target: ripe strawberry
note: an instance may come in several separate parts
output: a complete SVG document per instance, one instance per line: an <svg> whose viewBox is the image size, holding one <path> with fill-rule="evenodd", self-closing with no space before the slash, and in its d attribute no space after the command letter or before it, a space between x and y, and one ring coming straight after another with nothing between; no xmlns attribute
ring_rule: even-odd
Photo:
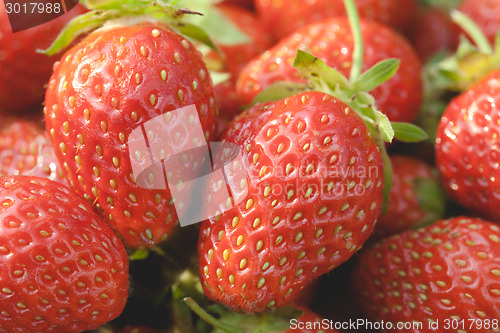
<svg viewBox="0 0 500 333"><path fill-rule="evenodd" d="M249 42L233 45L218 45L223 57L214 51L207 55L206 60L218 63L221 71L229 73L232 76L228 80L215 86L215 94L220 115L230 120L241 111L243 104L236 91L236 81L240 72L248 62L268 49L272 44L272 38L262 25L255 14L248 10L229 3L222 3L217 5L217 9L227 18L237 26L237 28L247 35Z"/></svg>
<svg viewBox="0 0 500 333"><path fill-rule="evenodd" d="M41 121L24 119L7 118L5 125L0 128L0 176L13 175L28 175L47 178L67 184L63 172L60 166L49 138Z"/></svg>
<svg viewBox="0 0 500 333"><path fill-rule="evenodd" d="M498 83L500 79L500 71L495 71L474 86L451 101L441 118L436 135L436 164L441 176L445 188L452 199L478 214L496 222L500 222L500 177L498 166L500 160L498 134L500 130L500 120L498 102L500 87Z"/></svg>
<svg viewBox="0 0 500 333"><path fill-rule="evenodd" d="M55 68L46 92L46 124L58 157L66 170L68 181L77 192L96 205L114 229L118 231L127 246L134 247L151 247L165 239L173 230L177 222L177 217L169 190L140 188L135 182L129 155L128 139L131 132L145 122L173 110L190 105L196 106L207 142L211 139L215 130L215 102L210 77L196 49L184 38L162 24L144 23L130 26L116 26L111 29L96 30L74 47L67 51L62 60ZM149 145L161 144L161 136L148 134ZM143 156L148 152L138 152Z"/></svg>
<svg viewBox="0 0 500 333"><path fill-rule="evenodd" d="M289 35L296 30L310 24L334 17L339 16L345 16L344 4L342 0L309 0L306 5L302 0L283 0L278 2L273 0L255 0L255 5L258 13L267 29L272 32L276 39L281 39ZM412 27L414 16L417 11L417 1L413 0L355 0L356 4L358 8L360 16L368 20L373 20L390 26L399 30L407 30Z"/></svg>
<svg viewBox="0 0 500 333"><path fill-rule="evenodd" d="M405 230L433 222L443 217L444 213L444 195L441 190L439 183L438 177L433 173L433 169L425 163L415 158L399 155L395 155L391 157L393 173L393 181L387 208L387 212L381 215L376 226L374 234L379 238L398 233Z"/></svg>
<svg viewBox="0 0 500 333"><path fill-rule="evenodd" d="M122 311L127 300L128 284L128 258L124 247L114 233L86 202L65 186L47 179L23 176L0 177L0 261L0 332L79 332L96 328L118 316Z"/></svg>
<svg viewBox="0 0 500 333"><path fill-rule="evenodd" d="M500 2L496 0L462 0L458 7L458 9L472 19L479 27L490 41L493 45L496 36L500 28Z"/></svg>
<svg viewBox="0 0 500 333"><path fill-rule="evenodd" d="M498 326L492 327L492 320L498 321L500 310L500 248L500 228L492 223L477 219L461 217L440 221L432 225L413 231L409 231L387 238L373 247L365 251L359 258L358 266L354 273L355 288L360 293L361 301L371 321L400 322L419 322L423 325L421 329L397 329L395 324L393 332L429 332L429 322L438 322L437 330L441 332L458 332L462 329L468 332L497 332ZM460 326L445 328L446 320L450 323L454 321Z"/></svg>
<svg viewBox="0 0 500 333"><path fill-rule="evenodd" d="M331 19L317 24L310 25L296 32L293 36L283 39L276 45L248 64L240 75L237 85L238 92L242 97L245 103L249 104L256 95L264 89L279 81L304 82L292 64L298 50L310 49L313 55L321 59L328 65L336 69L344 75L348 76L352 62L352 56L354 45L348 19L340 17ZM390 57L400 59L400 65L398 70L392 78L372 91L379 109L387 115L391 121L400 121L411 122L415 118L421 103L422 95L421 65L411 45L402 37L389 28L373 22L362 21L361 27L365 50L364 54L363 71L371 67L380 61Z"/></svg>
<svg viewBox="0 0 500 333"><path fill-rule="evenodd" d="M410 39L421 61L425 62L435 55L439 52L451 52L455 51L459 43L459 28L451 19L448 13L436 8L426 8L419 11L415 22L415 26L410 35Z"/></svg>
<svg viewBox="0 0 500 333"><path fill-rule="evenodd" d="M382 164L380 150L359 116L343 103L329 95L318 92L305 92L280 101L259 104L240 115L230 124L227 131L222 137L222 141L237 144L243 152L243 167L248 175L242 186L249 190L245 200L218 216L202 223L198 247L200 276L205 293L211 299L237 310L249 312L260 312L280 306L290 301L314 278L335 268L359 250L372 231L382 203Z"/></svg>
<svg viewBox="0 0 500 333"><path fill-rule="evenodd" d="M3 0L0 0L0 113L9 111L19 111L42 104L45 88L52 72L52 66L58 56L49 57L35 51L48 47L64 25L72 18L86 10L79 4L70 11L56 19L30 29L12 33L11 28Z"/></svg>

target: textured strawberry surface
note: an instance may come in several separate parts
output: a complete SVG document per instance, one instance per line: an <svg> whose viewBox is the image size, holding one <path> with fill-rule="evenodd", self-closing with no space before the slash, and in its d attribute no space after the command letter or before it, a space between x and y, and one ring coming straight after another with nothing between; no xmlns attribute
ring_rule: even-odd
<svg viewBox="0 0 500 333"><path fill-rule="evenodd" d="M335 18L316 24L310 25L297 31L293 35L283 39L276 45L248 64L241 73L237 85L237 89L244 102L249 104L257 94L274 83L280 81L304 82L292 65L298 49L310 52L315 56L348 77L352 63L353 51L353 39L347 18ZM365 50L364 55L363 70L368 69L380 61L389 58L398 58L401 62L398 71L391 79L372 91L379 109L387 115L391 121L400 121L411 122L415 118L422 100L422 93L421 64L411 45L401 36L389 28L374 22L362 21L361 27Z"/></svg>
<svg viewBox="0 0 500 333"><path fill-rule="evenodd" d="M264 24L273 34L277 39L286 37L298 29L303 27L308 24L321 21L333 17L346 15L343 0L308 0L306 6L302 0L255 0L255 4L257 11L261 17ZM355 2L361 17L388 25L398 30L407 31L412 25L417 8L417 1L413 0L356 0Z"/></svg>
<svg viewBox="0 0 500 333"><path fill-rule="evenodd" d="M423 329L398 329L390 331L420 333L429 331L425 324L429 321L439 321L439 332L458 332L450 326L447 330L444 325L446 319L464 320L469 323L465 330L474 333L499 331L492 326L487 327L483 324L499 318L500 306L500 229L497 225L482 220L464 217L458 217L448 220L442 220L430 226L390 237L367 250L359 258L358 267L354 273L355 290L359 293L362 305L371 320L382 320L392 322L423 322ZM470 320L477 320L478 325L472 324Z"/></svg>
<svg viewBox="0 0 500 333"><path fill-rule="evenodd" d="M500 177L499 173L500 149L498 138L500 131L500 119L499 106L500 87L498 83L500 78L500 71L496 71L487 76L476 85L450 102L440 121L436 136L436 161L443 183L451 198L467 208L493 221L500 222Z"/></svg>
<svg viewBox="0 0 500 333"><path fill-rule="evenodd" d="M36 27L12 34L8 17L4 5L4 1L0 1L0 113L18 111L35 106L41 106L43 99L46 85L52 72L53 63L57 60L59 55L51 57L35 52L39 49L46 49L56 37L67 22L72 18L85 11L84 6L78 5L65 15Z"/></svg>
<svg viewBox="0 0 500 333"><path fill-rule="evenodd" d="M49 138L42 123L35 120L8 118L0 129L0 176L13 175L28 175L47 178L67 184L63 172L60 166Z"/></svg>
<svg viewBox="0 0 500 333"><path fill-rule="evenodd" d="M382 198L382 165L379 149L359 116L338 100L319 92L310 92L293 96L281 101L258 105L239 116L231 123L222 138L224 142L236 143L243 151L243 165L249 177L240 186L248 188L248 194L244 200L218 217L203 222L200 232L199 247L199 269L205 293L210 298L235 309L250 312L261 312L281 305L293 299L312 279L335 268L358 250L371 233L380 210Z"/></svg>
<svg viewBox="0 0 500 333"><path fill-rule="evenodd" d="M92 209L87 203L68 188L56 182L36 177L17 176L0 178L0 272L0 332L79 332L95 328L117 317L124 308L128 291L128 258L124 246L105 222Z"/></svg>
<svg viewBox="0 0 500 333"><path fill-rule="evenodd" d="M96 31L67 52L55 69L46 92L46 125L59 159L67 171L68 180L75 190L95 205L130 247L150 247L166 239L177 223L177 217L168 189L141 188L135 182L129 155L128 142L130 133L143 123L169 111L194 104L197 109L206 140L211 141L215 128L215 100L209 75L197 51L186 39L166 28L145 24L138 26L116 27L110 30ZM161 145L164 138L157 132L148 134L149 145ZM148 151L139 151L134 153L142 167L146 168ZM172 137L174 133L167 133L166 137ZM162 173L150 177L163 177Z"/></svg>
<svg viewBox="0 0 500 333"><path fill-rule="evenodd" d="M429 165L415 158L399 155L391 156L391 162L393 169L393 181L387 208L387 212L381 214L375 229L375 233L377 237L381 237L390 235L415 227L420 223L424 222L433 217L432 212L426 211L419 201L419 195L427 195L424 193L417 193L416 183L420 181L429 181L438 184L437 176L433 174L432 169Z"/></svg>

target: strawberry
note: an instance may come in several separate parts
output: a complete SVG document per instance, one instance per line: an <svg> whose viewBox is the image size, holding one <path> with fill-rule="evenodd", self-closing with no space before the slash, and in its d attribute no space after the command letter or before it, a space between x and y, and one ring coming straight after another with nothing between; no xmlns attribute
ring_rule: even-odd
<svg viewBox="0 0 500 333"><path fill-rule="evenodd" d="M311 280L335 268L355 253L371 233L382 204L382 163L379 149L360 117L342 102L322 92L305 92L280 101L259 104L240 115L232 122L221 141L238 145L243 153L243 167L249 178L242 186L247 186L248 194L244 200L218 216L202 223L198 247L200 276L205 293L209 298L239 311L260 312L277 307L292 300Z"/></svg>
<svg viewBox="0 0 500 333"><path fill-rule="evenodd" d="M496 222L500 222L500 175L498 170L499 156L499 144L497 136L500 131L500 121L498 104L500 71L497 70L481 80L480 82L451 101L447 107L439 124L436 135L436 164L445 188L452 199L478 214Z"/></svg>
<svg viewBox="0 0 500 333"><path fill-rule="evenodd" d="M345 16L345 12L344 5L342 0L312 0L307 2L307 4L300 0L284 0L280 1L268 0L255 0L256 9L268 31L272 32L276 39L281 39L289 35L296 30L313 23L337 16ZM413 20L417 9L417 0L355 0L357 7L362 18L379 22L399 30L406 30L412 27Z"/></svg>
<svg viewBox="0 0 500 333"><path fill-rule="evenodd" d="M128 258L124 246L109 227L92 209L86 202L65 186L47 179L24 176L0 177L0 221L2 225L0 229L0 286L0 332L79 332L96 328L118 316L122 311L127 300L128 284Z"/></svg>
<svg viewBox="0 0 500 333"><path fill-rule="evenodd" d="M291 66L298 50L310 49L313 55L321 59L328 65L335 68L343 75L347 75L351 69L354 44L348 19L339 17L305 27L289 37L282 40L276 45L248 64L240 75L237 84L238 93L242 96L244 102L248 104L264 89L279 81L303 82L296 69ZM391 121L400 121L411 122L416 116L421 103L422 95L421 65L412 47L407 41L392 30L375 22L361 21L362 36L365 46L363 69L368 69L385 58L396 58L400 60L400 65L398 70L392 78L372 91L379 109L387 115Z"/></svg>
<svg viewBox="0 0 500 333"><path fill-rule="evenodd" d="M410 34L410 39L421 61L425 62L435 55L440 52L447 53L455 51L458 46L459 40L459 28L451 19L448 13L442 10L435 8L425 8L420 10L416 18L415 27Z"/></svg>
<svg viewBox="0 0 500 333"><path fill-rule="evenodd" d="M391 331L400 332L427 332L431 331L448 332L497 332L499 327L498 318L500 311L500 249L500 228L494 224L483 220L465 217L457 217L447 220L442 220L432 225L413 231L408 231L385 239L360 255L353 277L355 287L368 316L373 321L381 321L395 323ZM395 329L398 322L411 322L422 323L420 328Z"/></svg>
<svg viewBox="0 0 500 333"><path fill-rule="evenodd" d="M393 179L387 211L380 216L374 232L377 238L386 236L397 233L411 228L415 228L435 221L443 217L444 213L444 195L440 187L438 177L430 166L423 162L414 158L401 155L393 155L391 158L393 173Z"/></svg>
<svg viewBox="0 0 500 333"><path fill-rule="evenodd" d="M494 43L497 34L500 28L500 2L496 0L462 0L457 9L462 12L472 19L480 28L491 43Z"/></svg>
<svg viewBox="0 0 500 333"><path fill-rule="evenodd" d="M40 121L35 120L8 118L7 124L0 128L0 176L11 175L29 175L47 178L61 182L66 183L62 169L59 164L52 145L43 125Z"/></svg>
<svg viewBox="0 0 500 333"><path fill-rule="evenodd" d="M194 105L198 112L206 140L210 141L215 130L215 101L210 78L201 57L189 41L160 22L154 23L143 22L132 25L115 25L112 29L96 30L67 52L56 66L48 86L45 100L46 126L59 159L65 170L68 181L74 189L97 207L110 224L121 236L128 247L151 247L164 240L173 230L178 220L169 189L142 188L136 184L129 155L128 137L135 128L140 128L141 124L168 112L186 106ZM149 144L161 144L162 138L148 134ZM134 156L143 156L148 153L137 151Z"/></svg>
<svg viewBox="0 0 500 333"><path fill-rule="evenodd" d="M3 0L0 0L0 113L5 112L22 111L30 107L40 106L44 95L44 88L52 72L52 65L57 60L57 56L50 57L37 53L37 49L48 47L64 25L72 18L86 10L79 4L70 11L56 19L35 27L15 33L12 32Z"/></svg>

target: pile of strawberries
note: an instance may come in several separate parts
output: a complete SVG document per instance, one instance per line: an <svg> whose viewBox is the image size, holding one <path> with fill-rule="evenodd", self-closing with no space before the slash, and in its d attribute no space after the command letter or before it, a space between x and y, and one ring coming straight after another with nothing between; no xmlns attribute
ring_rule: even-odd
<svg viewBox="0 0 500 333"><path fill-rule="evenodd" d="M500 0L231 0L83 1L59 19L13 34L7 14L8 0L0 0L0 332L183 332L500 332L500 25ZM200 217L187 224L187 215Z"/></svg>

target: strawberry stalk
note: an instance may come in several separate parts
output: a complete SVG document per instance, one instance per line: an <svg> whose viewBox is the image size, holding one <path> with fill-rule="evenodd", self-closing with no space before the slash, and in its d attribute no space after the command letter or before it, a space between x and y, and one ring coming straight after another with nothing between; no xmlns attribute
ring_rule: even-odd
<svg viewBox="0 0 500 333"><path fill-rule="evenodd" d="M307 84L280 82L276 83L258 95L253 102L262 102L272 100L278 100L308 90L320 91L331 95L344 102L361 117L379 146L384 163L384 200L383 209L385 212L392 182L392 168L384 142L391 142L395 138L404 142L417 142L427 139L428 135L420 128L410 123L390 122L386 115L378 110L374 97L369 93L374 89L391 78L397 70L399 65L399 59L385 59L362 73L364 48L359 16L357 9L353 0L343 0L348 16L354 41L354 46L351 70L349 79L335 69L328 66L325 62L302 50L298 50L294 65L303 77L307 78Z"/></svg>

